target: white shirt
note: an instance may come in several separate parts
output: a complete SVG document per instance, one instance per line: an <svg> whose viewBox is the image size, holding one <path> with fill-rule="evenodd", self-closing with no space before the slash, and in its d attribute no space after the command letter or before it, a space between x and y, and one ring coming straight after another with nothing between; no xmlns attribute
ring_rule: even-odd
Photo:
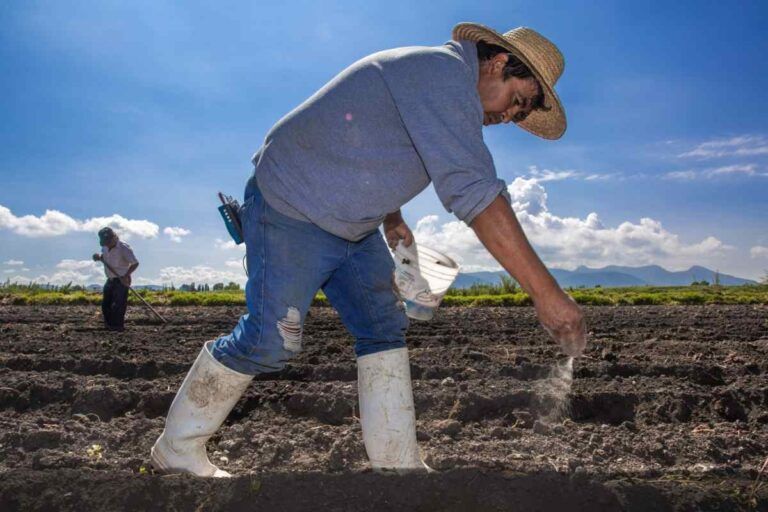
<svg viewBox="0 0 768 512"><path fill-rule="evenodd" d="M118 275L115 274L104 266L105 273L108 278L122 277L126 274L130 266L138 262L130 246L124 242L118 241L114 248L110 249L104 245L102 248L102 255L103 261L107 263Z"/></svg>

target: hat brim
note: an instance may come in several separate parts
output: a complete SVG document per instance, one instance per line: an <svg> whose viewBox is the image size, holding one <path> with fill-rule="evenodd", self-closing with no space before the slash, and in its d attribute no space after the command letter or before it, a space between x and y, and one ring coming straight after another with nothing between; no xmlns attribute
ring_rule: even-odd
<svg viewBox="0 0 768 512"><path fill-rule="evenodd" d="M567 127L567 121L564 109L558 95L551 84L544 80L536 67L527 56L499 33L486 26L474 23L460 23L455 26L452 32L452 39L457 40L482 41L504 48L521 60L531 71L541 86L547 110L532 110L523 122L514 123L534 135L547 139L554 140L561 138Z"/></svg>

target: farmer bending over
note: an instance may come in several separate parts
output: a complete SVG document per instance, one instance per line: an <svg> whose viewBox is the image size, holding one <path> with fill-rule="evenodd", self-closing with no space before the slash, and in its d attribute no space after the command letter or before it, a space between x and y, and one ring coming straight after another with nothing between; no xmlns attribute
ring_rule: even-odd
<svg viewBox="0 0 768 512"><path fill-rule="evenodd" d="M101 254L93 254L94 261L102 261L107 279L103 289L102 310L105 326L109 331L123 331L129 290L131 283L131 274L135 271L139 264L130 246L119 239L116 233L110 227L104 227L98 233L99 239L102 250Z"/></svg>
<svg viewBox="0 0 768 512"><path fill-rule="evenodd" d="M275 125L252 160L256 169L247 184L241 216L247 252L249 279L246 286L247 310L231 334L205 343L170 408L164 431L151 450L152 464L162 472L187 472L203 476L230 476L209 462L205 446L256 374L279 371L302 347L303 323L313 297L321 288L355 339L362 434L367 454L374 470L425 471L417 446L412 392L405 335L409 322L392 284L394 264L386 244L393 248L401 238L408 246L414 238L399 209L432 182L443 205L472 228L486 248L532 297L539 321L569 355L578 355L585 347L585 326L581 310L559 287L531 247L512 210L505 183L497 177L492 157L483 141L483 126L511 122L540 137L557 140L566 129L565 113L553 88L565 65L557 47L533 30L519 27L503 35L481 25L463 22L454 28L452 40L441 46L399 48L376 53L351 65Z"/></svg>

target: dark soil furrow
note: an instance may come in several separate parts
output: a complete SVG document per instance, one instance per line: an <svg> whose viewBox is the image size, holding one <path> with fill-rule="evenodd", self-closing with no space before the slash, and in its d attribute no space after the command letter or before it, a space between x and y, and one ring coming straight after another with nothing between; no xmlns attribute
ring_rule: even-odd
<svg viewBox="0 0 768 512"><path fill-rule="evenodd" d="M592 338L584 358L575 361L572 385L562 372L563 359L537 323L533 308L443 308L432 322L412 322L408 335L420 447L437 475L400 478L369 473L358 420L354 341L331 308L312 308L304 327L304 350L281 372L258 376L207 447L213 461L243 478L222 482L145 474L150 446L162 430L164 416L186 372L205 341L227 333L244 308L159 308L171 323L162 327L137 307L130 307L127 332L119 334L102 331L97 307L1 307L0 316L0 510L140 510L156 506L168 510L346 510L351 509L472 510L736 510L768 510L766 486L750 499L751 485L768 453L768 310L765 306L585 307Z"/></svg>

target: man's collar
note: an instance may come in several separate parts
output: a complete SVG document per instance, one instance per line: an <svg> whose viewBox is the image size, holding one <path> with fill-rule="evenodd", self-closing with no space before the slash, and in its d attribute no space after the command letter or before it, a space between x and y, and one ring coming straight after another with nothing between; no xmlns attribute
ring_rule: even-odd
<svg viewBox="0 0 768 512"><path fill-rule="evenodd" d="M472 76L475 82L479 79L479 63L477 53L476 43L468 40L458 40L460 41L450 40L445 45L456 53L459 57L467 66L470 76Z"/></svg>

